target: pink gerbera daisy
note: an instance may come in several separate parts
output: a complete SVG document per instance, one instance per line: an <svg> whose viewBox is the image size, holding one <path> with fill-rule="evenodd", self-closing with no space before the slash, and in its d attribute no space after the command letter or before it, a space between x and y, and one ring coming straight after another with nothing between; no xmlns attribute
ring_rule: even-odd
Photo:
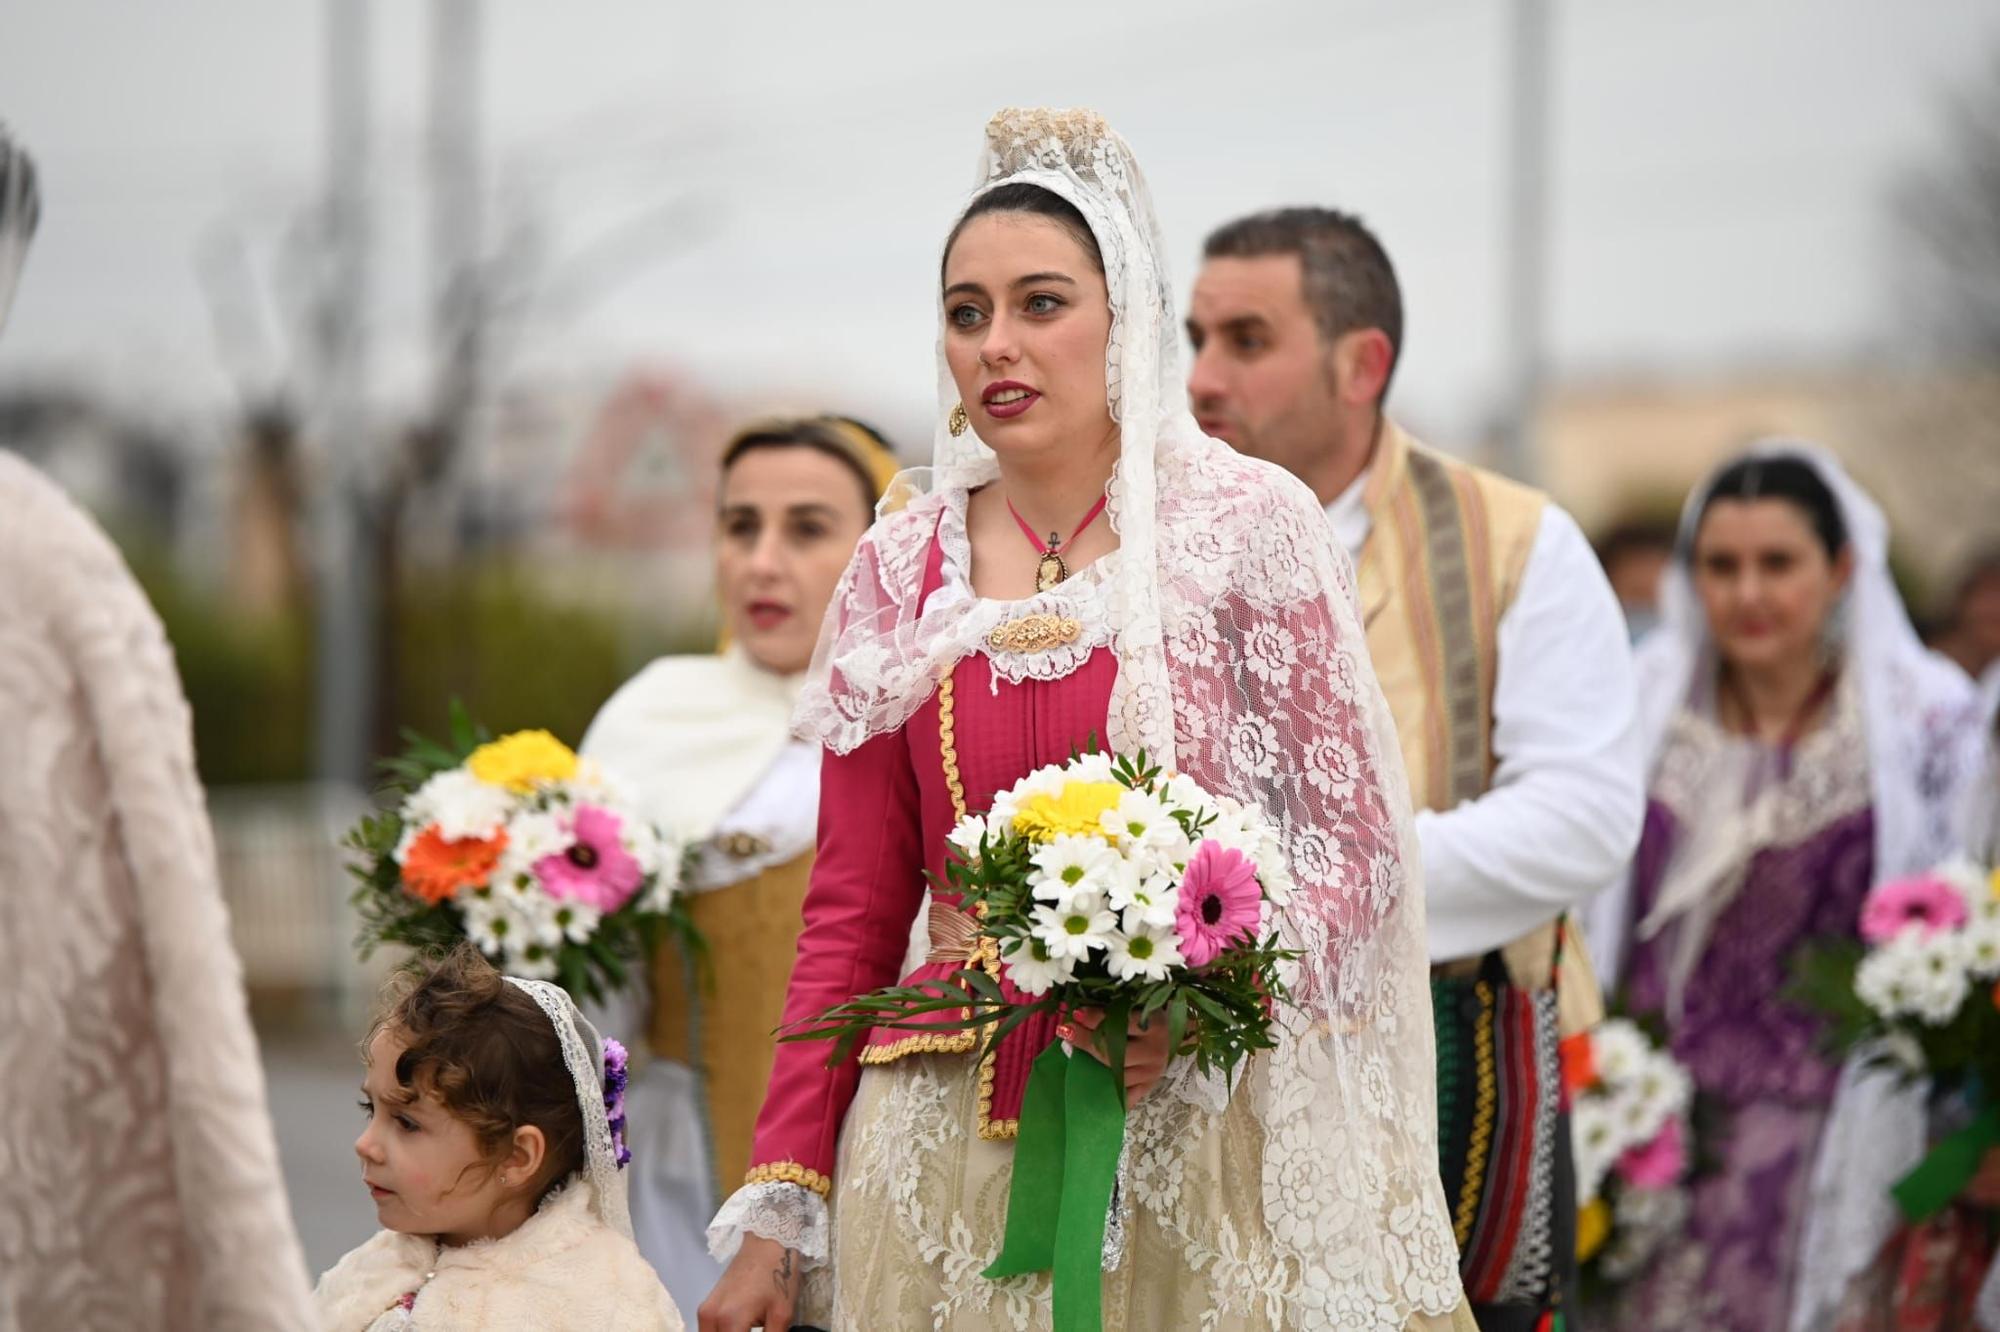
<svg viewBox="0 0 2000 1332"><path fill-rule="evenodd" d="M1175 922L1183 957L1190 966L1205 966L1233 943L1246 936L1254 936L1260 922L1261 892L1252 860L1240 852L1207 839L1200 844L1188 864L1179 890Z"/></svg>
<svg viewBox="0 0 2000 1332"><path fill-rule="evenodd" d="M1687 1167L1687 1150L1680 1119L1670 1117L1651 1142L1628 1150L1620 1156L1617 1165L1618 1173L1628 1185L1641 1189L1658 1190L1668 1188L1679 1182Z"/></svg>
<svg viewBox="0 0 2000 1332"><path fill-rule="evenodd" d="M620 839L621 823L616 815L595 806L580 806L569 822L574 842L566 851L544 857L535 863L534 871L548 895L556 900L579 902L606 913L618 910L638 891L644 876L638 861L624 848Z"/></svg>
<svg viewBox="0 0 2000 1332"><path fill-rule="evenodd" d="M1859 932L1870 945L1882 944L1911 928L1920 927L1929 935L1963 926L1969 918L1965 899L1958 889L1940 877L1926 874L1887 882L1872 890L1863 901Z"/></svg>

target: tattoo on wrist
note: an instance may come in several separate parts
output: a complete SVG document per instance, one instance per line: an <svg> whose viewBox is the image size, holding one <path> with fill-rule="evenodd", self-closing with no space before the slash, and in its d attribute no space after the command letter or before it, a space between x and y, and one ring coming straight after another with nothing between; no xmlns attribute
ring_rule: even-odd
<svg viewBox="0 0 2000 1332"><path fill-rule="evenodd" d="M780 1262L772 1273L773 1282L779 1294L788 1297L791 1293L791 1286L794 1279L796 1251L787 1248L783 1252Z"/></svg>

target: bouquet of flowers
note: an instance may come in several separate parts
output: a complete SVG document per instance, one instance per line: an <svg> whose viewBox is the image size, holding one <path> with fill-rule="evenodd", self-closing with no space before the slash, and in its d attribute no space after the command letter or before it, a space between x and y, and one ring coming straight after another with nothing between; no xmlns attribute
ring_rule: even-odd
<svg viewBox="0 0 2000 1332"><path fill-rule="evenodd" d="M1628 1018L1610 1018L1562 1043L1564 1085L1571 1098L1571 1124L1578 1196L1577 1254L1584 1280L1592 1286L1611 1286L1635 1277L1685 1219L1688 1201L1684 1183L1691 1166L1693 1082L1685 1068Z"/></svg>
<svg viewBox="0 0 2000 1332"><path fill-rule="evenodd" d="M351 898L362 919L357 944L364 959L383 943L440 949L467 938L498 968L519 976L554 980L574 997L598 1000L627 983L630 966L670 934L698 947L677 896L686 848L638 815L609 778L544 730L520 731L492 740L455 708L451 746L412 736L406 754L385 764L395 805L359 821L344 843L357 857L348 869L360 881Z"/></svg>
<svg viewBox="0 0 2000 1332"><path fill-rule="evenodd" d="M1165 1022L1170 1049L1192 1055L1201 1070L1231 1074L1246 1055L1273 1047L1272 1006L1287 999L1286 973L1296 953L1280 947L1272 913L1284 904L1292 885L1275 832L1257 812L1147 762L1092 752L1038 770L995 798L989 814L964 818L952 832L944 874L932 887L976 918L998 961L994 972L969 964L947 980L890 988L838 1006L785 1035L786 1040L833 1040L831 1063L844 1059L872 1028L983 1029L994 1042L1035 1013L1099 1009L1105 1063L1054 1044L1032 1066L1020 1120L1005 1242L989 1278L1053 1269L1057 1327L1097 1327L1100 1248L1125 1127L1122 1066L1129 1022ZM1070 1242L1054 1250L1058 1216ZM1027 998L1009 999L996 974Z"/></svg>
<svg viewBox="0 0 2000 1332"><path fill-rule="evenodd" d="M1829 941L1802 954L1791 994L1830 1019L1829 1042L1841 1053L1865 1049L1872 1058L1890 1060L1913 1076L1928 1076L1938 1090L1959 1095L1971 1112L1970 1122L1942 1142L1893 1192L1909 1219L1920 1222L1937 1213L1964 1189L1986 1152L2000 1146L2000 872L1962 860L1876 886L1863 901L1859 940Z"/></svg>

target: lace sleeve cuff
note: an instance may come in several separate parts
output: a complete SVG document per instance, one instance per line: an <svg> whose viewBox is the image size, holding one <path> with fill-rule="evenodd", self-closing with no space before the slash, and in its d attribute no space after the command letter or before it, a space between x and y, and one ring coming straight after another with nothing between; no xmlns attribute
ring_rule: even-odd
<svg viewBox="0 0 2000 1332"><path fill-rule="evenodd" d="M830 1245L829 1208L821 1194L799 1183L774 1180L747 1184L728 1197L706 1231L710 1254L725 1266L737 1255L746 1234L753 1234L797 1251L807 1269L826 1264Z"/></svg>
<svg viewBox="0 0 2000 1332"><path fill-rule="evenodd" d="M1156 1094L1165 1094L1189 1104L1211 1115L1218 1115L1226 1111L1233 1088L1221 1069L1212 1069L1204 1073L1193 1056L1184 1054L1175 1057L1169 1064Z"/></svg>

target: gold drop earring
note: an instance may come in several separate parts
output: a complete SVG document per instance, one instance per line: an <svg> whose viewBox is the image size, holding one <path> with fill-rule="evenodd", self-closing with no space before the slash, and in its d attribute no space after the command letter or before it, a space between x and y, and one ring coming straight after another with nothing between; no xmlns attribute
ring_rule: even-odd
<svg viewBox="0 0 2000 1332"><path fill-rule="evenodd" d="M954 404L948 414L947 421L947 429L949 434L954 437L959 437L965 434L969 427L969 418L962 402Z"/></svg>

